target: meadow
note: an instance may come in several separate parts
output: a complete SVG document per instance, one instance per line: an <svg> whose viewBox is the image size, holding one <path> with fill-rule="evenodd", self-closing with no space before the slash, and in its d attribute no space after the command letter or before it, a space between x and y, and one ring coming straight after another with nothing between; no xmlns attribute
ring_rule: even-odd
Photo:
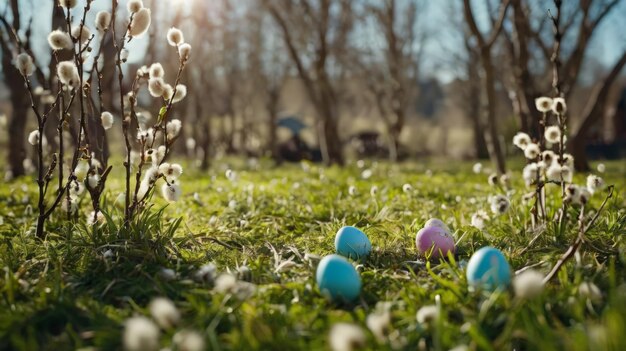
<svg viewBox="0 0 626 351"><path fill-rule="evenodd" d="M530 298L511 288L492 292L469 289L464 272L469 258L479 247L492 246L502 250L515 273L531 269L546 274L570 245L577 232L575 220L565 231L559 231L554 221L532 229L530 207L521 200L526 190L521 175L524 160L512 159L510 208L498 217L490 212L488 196L505 193L504 188L488 184L489 169L475 173L471 163L430 161L395 164L363 160L343 168L328 168L306 163L276 167L264 161L221 160L206 174L185 166L180 201L168 205L156 194L153 203L128 229L120 225L121 210L115 205L115 197L122 188L121 176L112 177L103 201L104 220L88 226L89 200L82 198L78 217L68 221L60 210L50 218L45 239L36 238L33 209L37 196L32 178L20 178L0 186L0 350L95 350L122 349L131 318L147 339L151 335L158 339L155 349L186 350L321 350L329 348L383 350L626 350L626 240L625 165L623 161L606 163L605 173L597 173L616 188L575 257L567 262L555 278ZM335 252L334 239L337 229L350 224L363 230L372 242L372 253L365 262L354 262L363 284L359 299L351 304L333 302L323 297L315 283L315 270L320 258ZM447 223L456 241L456 254L442 261L418 259L415 244L415 233L433 216ZM479 210L486 210L490 217L482 230L471 225L471 216ZM592 217L605 198L606 191L593 195L586 214ZM584 184L587 175L575 174L574 182ZM559 193L559 186L549 185L546 192ZM569 215L575 218L580 210L571 206ZM155 320L160 327L155 330L145 326Z"/></svg>

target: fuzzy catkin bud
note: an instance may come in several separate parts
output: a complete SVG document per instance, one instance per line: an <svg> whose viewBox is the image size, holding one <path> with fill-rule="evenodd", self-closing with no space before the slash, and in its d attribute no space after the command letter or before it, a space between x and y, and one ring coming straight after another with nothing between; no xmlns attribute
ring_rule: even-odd
<svg viewBox="0 0 626 351"><path fill-rule="evenodd" d="M164 70L161 64L159 63L155 63L151 65L149 69L149 77L152 78L163 78L164 76Z"/></svg>
<svg viewBox="0 0 626 351"><path fill-rule="evenodd" d="M54 30L49 34L48 38L48 42L51 48L56 51L66 49L73 49L73 43L71 38L68 33L64 32L60 30Z"/></svg>
<svg viewBox="0 0 626 351"><path fill-rule="evenodd" d="M110 13L106 11L101 11L97 13L95 21L95 26L97 31L101 33L102 33L107 30L108 30L111 22L111 13Z"/></svg>
<svg viewBox="0 0 626 351"><path fill-rule="evenodd" d="M159 97L163 95L165 91L165 84L162 78L150 78L148 83L148 87L150 94L154 97Z"/></svg>
<svg viewBox="0 0 626 351"><path fill-rule="evenodd" d="M191 52L191 45L190 45L187 43L182 43L178 48L180 60L183 62L185 62L189 60Z"/></svg>
<svg viewBox="0 0 626 351"><path fill-rule="evenodd" d="M113 125L114 121L113 115L109 112L108 111L104 111L101 115L101 122L104 129L106 130L110 129Z"/></svg>
<svg viewBox="0 0 626 351"><path fill-rule="evenodd" d="M72 8L76 6L77 4L77 0L59 0L59 5L66 8Z"/></svg>
<svg viewBox="0 0 626 351"><path fill-rule="evenodd" d="M143 4L142 0L129 0L129 1L127 4L127 8L130 14L135 13L136 13L143 8Z"/></svg>
<svg viewBox="0 0 626 351"><path fill-rule="evenodd" d="M132 21L130 25L129 34L132 37L140 37L147 31L150 26L151 22L151 11L146 8L142 8L135 13Z"/></svg>
<svg viewBox="0 0 626 351"><path fill-rule="evenodd" d="M69 61L63 61L58 64L57 68L57 72L59 79L64 85L70 86L74 86L79 82L78 71L76 66L73 62Z"/></svg>
<svg viewBox="0 0 626 351"><path fill-rule="evenodd" d="M16 59L16 66L21 74L24 76L29 76L33 74L34 70L34 64L31 56L25 53L21 53L23 54L18 55Z"/></svg>
<svg viewBox="0 0 626 351"><path fill-rule="evenodd" d="M175 47L183 43L184 43L184 37L182 31L177 28L173 27L168 30L167 35L167 40L169 44L170 45Z"/></svg>
<svg viewBox="0 0 626 351"><path fill-rule="evenodd" d="M176 86L176 91L172 100L172 103L176 103L182 100L186 97L187 93L187 88L185 85L181 84L180 84Z"/></svg>
<svg viewBox="0 0 626 351"><path fill-rule="evenodd" d="M75 39L81 43L85 43L86 42L90 39L91 35L90 29L85 26L83 26L77 25L72 28L72 35Z"/></svg>

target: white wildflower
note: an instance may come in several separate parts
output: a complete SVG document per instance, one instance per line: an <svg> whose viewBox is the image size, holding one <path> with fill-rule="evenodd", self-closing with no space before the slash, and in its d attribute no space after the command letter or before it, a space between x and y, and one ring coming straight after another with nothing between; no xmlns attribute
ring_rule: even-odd
<svg viewBox="0 0 626 351"><path fill-rule="evenodd" d="M558 162L554 162L546 171L546 175L550 181L559 182L563 181L567 183L570 183L573 177L573 173L570 167L566 165L561 166Z"/></svg>
<svg viewBox="0 0 626 351"><path fill-rule="evenodd" d="M471 225L475 227L480 230L483 230L487 224L485 223L489 221L489 217L486 211L482 210L479 210L479 211L473 214L471 218Z"/></svg>
<svg viewBox="0 0 626 351"><path fill-rule="evenodd" d="M528 145L532 143L532 141L529 135L525 133L521 132L519 132L514 136L513 140L513 144L519 148L523 150L525 150Z"/></svg>
<svg viewBox="0 0 626 351"><path fill-rule="evenodd" d="M553 151L549 150L546 150L542 152L542 160L546 166L548 166L552 164L557 158L557 156Z"/></svg>
<svg viewBox="0 0 626 351"><path fill-rule="evenodd" d="M170 46L175 46L175 47L183 43L184 39L182 31L177 28L173 27L168 30L167 35L167 40Z"/></svg>
<svg viewBox="0 0 626 351"><path fill-rule="evenodd" d="M409 184L407 183L408 184L404 184L402 187L403 192L408 193L412 191L413 187Z"/></svg>
<svg viewBox="0 0 626 351"><path fill-rule="evenodd" d="M235 291L237 286L237 280L235 276L231 274L220 274L215 281L215 285L214 290L219 293L225 294L227 293L231 293Z"/></svg>
<svg viewBox="0 0 626 351"><path fill-rule="evenodd" d="M104 111L101 115L101 123L104 129L106 130L110 129L113 125L114 121L113 115L109 112L108 111Z"/></svg>
<svg viewBox="0 0 626 351"><path fill-rule="evenodd" d="M129 0L127 4L127 8L129 13L134 14L132 13L136 13L144 7L142 0Z"/></svg>
<svg viewBox="0 0 626 351"><path fill-rule="evenodd" d="M606 168L605 164L601 163L597 165L597 171L600 173L604 173L606 169Z"/></svg>
<svg viewBox="0 0 626 351"><path fill-rule="evenodd" d="M516 296L524 299L528 299L533 298L541 294L543 290L543 275L539 272L535 270L529 269L515 276L512 283Z"/></svg>
<svg viewBox="0 0 626 351"><path fill-rule="evenodd" d="M429 306L424 306L419 309L416 316L418 323L423 324L429 324L434 322L438 319L439 315L439 310L437 306L433 305L427 305Z"/></svg>
<svg viewBox="0 0 626 351"><path fill-rule="evenodd" d="M561 131L559 127L557 126L550 126L545 129L544 136L547 142L554 144L556 144L560 142L561 135Z"/></svg>
<svg viewBox="0 0 626 351"><path fill-rule="evenodd" d="M344 323L335 323L331 329L329 335L329 340L330 348L334 351L353 351L365 347L366 343L366 337L364 331L358 326L354 324Z"/></svg>
<svg viewBox="0 0 626 351"><path fill-rule="evenodd" d="M482 163L478 162L474 164L472 168L474 174L480 174L482 171L483 167Z"/></svg>
<svg viewBox="0 0 626 351"><path fill-rule="evenodd" d="M164 183L161 190L162 190L162 194L166 201L170 203L171 203L175 202L179 200L182 193L181 187L180 186L178 182L171 182L168 184L169 183Z"/></svg>
<svg viewBox="0 0 626 351"><path fill-rule="evenodd" d="M146 317L140 316L129 318L125 323L125 327L123 339L124 348L129 351L155 351L159 349L159 343L160 331L156 324Z"/></svg>
<svg viewBox="0 0 626 351"><path fill-rule="evenodd" d="M141 37L148 29L151 23L151 13L150 9L142 8L135 13L128 32L131 37Z"/></svg>
<svg viewBox="0 0 626 351"><path fill-rule="evenodd" d="M186 43L182 43L178 48L179 56L181 60L181 61L186 62L189 60L192 48L190 44Z"/></svg>
<svg viewBox="0 0 626 351"><path fill-rule="evenodd" d="M539 171L539 167L537 163L528 163L524 168L522 173L526 186L530 186L532 184L537 180L537 176Z"/></svg>
<svg viewBox="0 0 626 351"><path fill-rule="evenodd" d="M508 209L510 205L510 201L509 200L506 196L502 195L497 195L490 198L490 207L493 214L500 215L505 213Z"/></svg>
<svg viewBox="0 0 626 351"><path fill-rule="evenodd" d="M173 342L176 346L176 350L185 351L202 351L206 349L205 341L203 336L199 333L195 331L185 330L176 333L173 337Z"/></svg>
<svg viewBox="0 0 626 351"><path fill-rule="evenodd" d="M34 130L29 134L28 139L29 144L36 146L39 142L39 130Z"/></svg>
<svg viewBox="0 0 626 351"><path fill-rule="evenodd" d="M93 226L97 224L102 224L106 222L106 218L101 211L97 211L97 215L95 211L91 211L87 216L86 223L89 226Z"/></svg>
<svg viewBox="0 0 626 351"><path fill-rule="evenodd" d="M162 78L158 77L154 78L150 78L148 82L148 87L150 94L154 97L160 97L164 94L165 90L165 83Z"/></svg>
<svg viewBox="0 0 626 351"><path fill-rule="evenodd" d="M488 183L490 186L494 186L498 184L498 174L494 173L493 173L489 175L488 179Z"/></svg>
<svg viewBox="0 0 626 351"><path fill-rule="evenodd" d="M95 173L88 176L87 179L88 184L91 189L95 189L98 185L100 181L101 178L99 174Z"/></svg>
<svg viewBox="0 0 626 351"><path fill-rule="evenodd" d="M83 182L86 178L90 168L89 162L88 161L84 159L80 159L77 163L77 164L74 170L74 175L79 182Z"/></svg>
<svg viewBox="0 0 626 351"><path fill-rule="evenodd" d="M548 112L552 109L553 103L553 99L552 99L548 97L541 97L536 99L535 98L535 103L537 110L544 113Z"/></svg>
<svg viewBox="0 0 626 351"><path fill-rule="evenodd" d="M126 62L128 58L129 54L129 51L126 49L122 49L120 52L120 59L122 62Z"/></svg>
<svg viewBox="0 0 626 351"><path fill-rule="evenodd" d="M60 30L53 30L48 36L48 42L51 48L56 51L66 49L73 49L74 45L70 36L68 33Z"/></svg>
<svg viewBox="0 0 626 351"><path fill-rule="evenodd" d="M152 78L163 78L164 76L164 70L163 66L159 63L154 63L150 66L149 71L149 77Z"/></svg>
<svg viewBox="0 0 626 351"><path fill-rule="evenodd" d="M22 75L27 77L32 75L34 72L35 68L32 57L26 53L22 53L17 56L16 61L16 66L18 70Z"/></svg>
<svg viewBox="0 0 626 351"><path fill-rule="evenodd" d="M556 114L561 114L561 115L565 113L567 109L567 107L566 103L564 99L559 97L560 98L554 98L553 100L552 107L551 105L552 111Z"/></svg>
<svg viewBox="0 0 626 351"><path fill-rule="evenodd" d="M196 280L207 283L212 283L215 279L215 278L217 271L217 267L212 263L208 263L203 265L195 272L194 277Z"/></svg>
<svg viewBox="0 0 626 351"><path fill-rule="evenodd" d="M592 301L597 301L601 299L602 297L602 293L598 287L592 282L584 282L582 283L581 283L578 289L579 293L582 297L590 299Z"/></svg>
<svg viewBox="0 0 626 351"><path fill-rule="evenodd" d="M370 195L373 197L375 197L378 193L379 190L377 186L375 185L373 185L370 190Z"/></svg>
<svg viewBox="0 0 626 351"><path fill-rule="evenodd" d="M152 316L159 326L164 329L169 329L173 327L179 323L181 317L180 313L172 301L163 297L159 297L152 300L149 305L149 309Z"/></svg>
<svg viewBox="0 0 626 351"><path fill-rule="evenodd" d="M162 163L159 167L159 172L165 176L168 181L172 181L177 179L182 175L183 171L182 166L178 164L176 164Z"/></svg>
<svg viewBox="0 0 626 351"><path fill-rule="evenodd" d="M73 87L80 82L76 65L70 61L63 61L58 64L57 68L57 72L59 79L63 84L68 86Z"/></svg>
<svg viewBox="0 0 626 351"><path fill-rule="evenodd" d="M563 164L571 168L574 168L574 159L573 155L566 153L564 154L563 155Z"/></svg>
<svg viewBox="0 0 626 351"><path fill-rule="evenodd" d="M531 160L535 160L540 154L541 153L539 145L535 143L529 143L524 150L524 154L527 159Z"/></svg>
<svg viewBox="0 0 626 351"><path fill-rule="evenodd" d="M391 314L388 309L383 309L382 311L374 312L368 315L366 321L367 326L378 341L382 343L386 340L386 337L390 330L391 326Z"/></svg>
<svg viewBox="0 0 626 351"><path fill-rule="evenodd" d="M357 194L357 190L355 186L351 185L353 186L349 186L348 190L348 194L351 196L355 196Z"/></svg>
<svg viewBox="0 0 626 351"><path fill-rule="evenodd" d="M95 27L97 31L101 34L109 29L111 21L111 13L106 11L100 11L96 14L95 23Z"/></svg>
<svg viewBox="0 0 626 351"><path fill-rule="evenodd" d="M604 181L601 177L594 175L589 175L587 178L587 188L590 193L593 194L597 191L602 189L605 185Z"/></svg>

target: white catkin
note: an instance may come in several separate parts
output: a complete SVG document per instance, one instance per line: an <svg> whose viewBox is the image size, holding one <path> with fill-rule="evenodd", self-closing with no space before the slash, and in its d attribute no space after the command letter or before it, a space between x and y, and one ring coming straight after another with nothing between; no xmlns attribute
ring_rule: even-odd
<svg viewBox="0 0 626 351"><path fill-rule="evenodd" d="M150 66L149 71L149 77L152 78L163 78L164 76L164 70L161 64L159 63L154 63Z"/></svg>
<svg viewBox="0 0 626 351"><path fill-rule="evenodd" d="M83 26L77 25L72 28L72 36L80 42L83 43L87 42L91 36L91 32L87 26Z"/></svg>
<svg viewBox="0 0 626 351"><path fill-rule="evenodd" d="M59 0L60 7L61 6L67 8L72 8L76 6L77 4L77 0Z"/></svg>
<svg viewBox="0 0 626 351"><path fill-rule="evenodd" d="M76 66L73 62L69 61L63 61L58 64L57 69L57 73L61 82L66 85L73 86L79 83L78 78L78 71Z"/></svg>
<svg viewBox="0 0 626 351"><path fill-rule="evenodd" d="M132 37L140 37L147 31L150 26L151 22L151 13L150 9L145 8L141 8L140 10L135 13L132 21L130 25L129 34Z"/></svg>
<svg viewBox="0 0 626 351"><path fill-rule="evenodd" d="M16 66L21 74L24 76L29 76L33 74L34 70L34 65L33 60L31 56L25 53L22 53L17 56L16 61Z"/></svg>
<svg viewBox="0 0 626 351"><path fill-rule="evenodd" d="M101 33L109 29L109 28L111 21L111 13L110 13L106 11L101 11L96 14L95 25L97 31Z"/></svg>
<svg viewBox="0 0 626 351"><path fill-rule="evenodd" d="M184 43L184 37L182 31L177 28L173 27L168 30L167 35L167 40L169 44L170 45L175 47L183 43Z"/></svg>
<svg viewBox="0 0 626 351"><path fill-rule="evenodd" d="M165 91L165 84L162 78L151 78L148 83L148 87L150 94L154 97L159 97L163 95Z"/></svg>
<svg viewBox="0 0 626 351"><path fill-rule="evenodd" d="M48 42L51 48L56 51L66 49L71 50L74 46L71 38L69 34L60 30L53 30L48 36Z"/></svg>
<svg viewBox="0 0 626 351"><path fill-rule="evenodd" d="M176 92L172 100L173 103L176 103L182 100L186 97L187 93L187 88L185 85L181 84L180 84L176 86Z"/></svg>
<svg viewBox="0 0 626 351"><path fill-rule="evenodd" d="M101 122L104 129L106 130L110 129L113 125L114 121L113 115L109 112L108 111L104 111L101 115Z"/></svg>
<svg viewBox="0 0 626 351"><path fill-rule="evenodd" d="M143 8L143 4L142 0L129 0L127 4L127 8L129 13L135 13L137 12Z"/></svg>
<svg viewBox="0 0 626 351"><path fill-rule="evenodd" d="M187 43L182 43L178 48L180 59L184 62L188 61L190 57L191 53L191 45Z"/></svg>

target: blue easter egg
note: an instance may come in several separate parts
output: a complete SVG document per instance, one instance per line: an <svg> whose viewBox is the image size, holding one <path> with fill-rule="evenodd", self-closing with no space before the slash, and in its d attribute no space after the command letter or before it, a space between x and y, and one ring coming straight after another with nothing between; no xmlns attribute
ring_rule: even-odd
<svg viewBox="0 0 626 351"><path fill-rule="evenodd" d="M335 301L353 301L359 296L361 287L361 281L357 272L350 262L345 258L334 253L323 258L318 265L316 273L316 280L318 287L322 294Z"/></svg>
<svg viewBox="0 0 626 351"><path fill-rule="evenodd" d="M474 253L470 259L467 265L466 275L468 283L472 286L492 291L498 289L506 288L510 284L511 278L511 269L505 257L498 249L491 247L483 247Z"/></svg>
<svg viewBox="0 0 626 351"><path fill-rule="evenodd" d="M351 226L343 226L337 233L335 239L335 247L337 253L343 256L354 259L359 259L368 256L371 251L371 243L366 235L360 230Z"/></svg>

